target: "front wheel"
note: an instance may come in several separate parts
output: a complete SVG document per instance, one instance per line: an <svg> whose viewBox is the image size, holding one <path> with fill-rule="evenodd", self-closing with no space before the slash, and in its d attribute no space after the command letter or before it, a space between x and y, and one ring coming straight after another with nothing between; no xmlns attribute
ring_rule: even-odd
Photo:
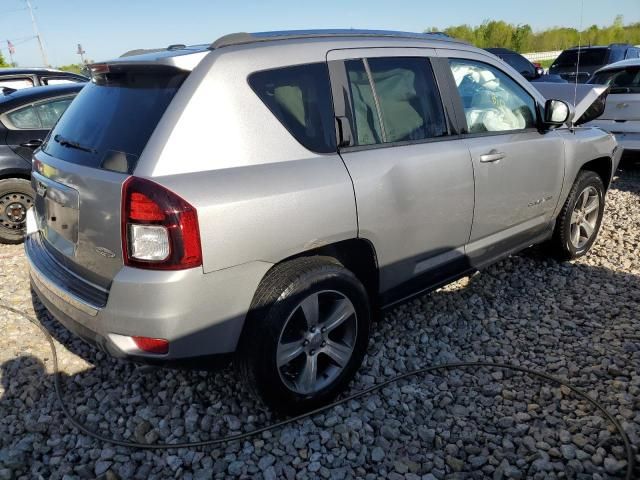
<svg viewBox="0 0 640 480"><path fill-rule="evenodd" d="M244 329L235 364L242 378L263 402L273 410L288 414L313 409L329 401L343 389L354 376L362 361L368 344L370 313L368 297L362 284L352 273L334 260L326 257L298 258L277 266L268 273L258 289Z"/></svg>
<svg viewBox="0 0 640 480"><path fill-rule="evenodd" d="M603 182L599 175L591 171L581 171L577 178L558 217L552 242L553 250L561 259L573 259L584 255L589 251L596 239L602 222L605 204L605 190Z"/></svg>
<svg viewBox="0 0 640 480"><path fill-rule="evenodd" d="M33 203L34 194L29 181L21 178L9 178L0 180L0 243L11 244L21 243L24 238L26 227L26 213Z"/></svg>

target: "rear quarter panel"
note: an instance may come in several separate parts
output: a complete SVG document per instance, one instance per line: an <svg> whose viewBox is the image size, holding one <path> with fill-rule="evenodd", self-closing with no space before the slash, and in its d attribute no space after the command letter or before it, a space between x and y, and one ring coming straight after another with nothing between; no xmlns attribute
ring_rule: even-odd
<svg viewBox="0 0 640 480"><path fill-rule="evenodd" d="M314 44L305 49L293 44L276 48L267 46L243 50L224 49L225 53L211 52L185 81L152 136L135 171L136 175L150 178L174 191L197 209L202 243L204 272L210 272L253 261L276 263L292 255L333 242L357 237L357 216L352 182L341 158L336 154L317 154L306 149L291 135L250 88L247 78L252 72L284 66L325 61L327 47Z"/></svg>

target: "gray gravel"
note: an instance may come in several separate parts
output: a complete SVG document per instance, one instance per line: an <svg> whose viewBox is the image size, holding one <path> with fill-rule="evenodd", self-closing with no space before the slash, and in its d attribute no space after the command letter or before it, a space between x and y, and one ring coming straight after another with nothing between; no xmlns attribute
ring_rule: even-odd
<svg viewBox="0 0 640 480"><path fill-rule="evenodd" d="M22 318L2 312L0 316L0 478L174 478L197 479L251 477L270 479L342 478L438 479L447 478L612 478L622 476L627 465L619 436L591 406L563 389L508 371L483 369L455 371L404 381L290 427L220 448L137 451L96 442L69 427L56 403L51 380L51 353L39 331ZM640 445L640 175L621 174L608 195L608 206L601 235L590 256L571 263L556 263L534 249L388 312L374 327L368 356L350 390L366 387L411 368L450 361L481 361L506 362L545 371L566 379L603 402L618 419L635 445ZM230 369L211 375L200 372L146 370L110 358L79 341L40 311L38 315L56 338L67 391L66 398L73 411L90 426L115 437L149 443L208 439L253 429L275 420L245 392ZM0 246L0 301L33 314L24 257L20 246Z"/></svg>

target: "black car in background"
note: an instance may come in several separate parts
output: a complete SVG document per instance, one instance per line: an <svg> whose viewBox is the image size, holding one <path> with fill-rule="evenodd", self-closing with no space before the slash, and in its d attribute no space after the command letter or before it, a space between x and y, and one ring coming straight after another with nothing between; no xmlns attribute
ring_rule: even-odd
<svg viewBox="0 0 640 480"><path fill-rule="evenodd" d="M530 81L536 80L543 76L544 70L539 66L535 65L522 55L514 51L504 48L487 48L485 50L495 55L504 61L509 65L516 70L525 78Z"/></svg>
<svg viewBox="0 0 640 480"><path fill-rule="evenodd" d="M5 88L18 89L49 85L54 85L70 83L78 83L87 82L90 78L77 74L59 70L44 68L0 68L0 91Z"/></svg>
<svg viewBox="0 0 640 480"><path fill-rule="evenodd" d="M563 51L553 63L549 69L549 73L559 75L564 79L570 82L586 83L595 71L609 64L628 59L640 58L640 48L627 44L612 44L608 46L602 46L574 47Z"/></svg>
<svg viewBox="0 0 640 480"><path fill-rule="evenodd" d="M524 56L514 51L504 48L487 48L485 50L495 55L516 70L526 79L531 82L564 83L568 83L558 75L553 75L545 74L543 68L538 64L532 63Z"/></svg>
<svg viewBox="0 0 640 480"><path fill-rule="evenodd" d="M4 94L0 92L0 243L20 243L24 235L26 212L33 200L33 193L30 182L31 168L31 157L34 150L39 147L53 126L84 85L82 82L64 84L18 90L4 89Z"/></svg>

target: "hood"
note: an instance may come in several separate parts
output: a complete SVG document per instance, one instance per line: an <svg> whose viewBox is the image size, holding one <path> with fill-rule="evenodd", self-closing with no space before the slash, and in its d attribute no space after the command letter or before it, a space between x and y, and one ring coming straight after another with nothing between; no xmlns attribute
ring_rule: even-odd
<svg viewBox="0 0 640 480"><path fill-rule="evenodd" d="M577 126L584 124L597 118L604 112L606 99L609 91L608 86L567 83L551 83L537 82L532 85L548 100L552 99L561 100L569 104L573 111L572 124Z"/></svg>

